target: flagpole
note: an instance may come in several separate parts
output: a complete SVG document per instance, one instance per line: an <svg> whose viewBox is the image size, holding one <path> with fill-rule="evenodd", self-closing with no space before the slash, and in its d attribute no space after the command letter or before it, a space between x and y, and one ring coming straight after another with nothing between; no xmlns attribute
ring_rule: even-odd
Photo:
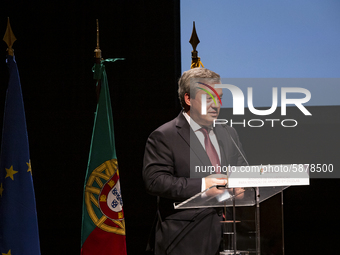
<svg viewBox="0 0 340 255"><path fill-rule="evenodd" d="M102 56L102 52L99 45L99 24L98 19L96 19L97 35L97 42L96 49L94 51L95 55L94 56L96 65L100 65L101 64ZM101 88L101 77L97 77L96 82L96 88L97 102L99 101L99 97Z"/></svg>

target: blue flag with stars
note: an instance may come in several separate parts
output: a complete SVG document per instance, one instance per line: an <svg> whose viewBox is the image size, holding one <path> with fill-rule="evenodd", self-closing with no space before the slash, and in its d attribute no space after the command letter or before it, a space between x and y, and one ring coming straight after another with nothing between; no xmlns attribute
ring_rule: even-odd
<svg viewBox="0 0 340 255"><path fill-rule="evenodd" d="M25 114L19 75L14 56L7 56L7 64L10 72L9 81L6 98L1 145L0 164L0 254L9 255L40 255L40 249L37 218L35 198L33 184L26 123Z"/></svg>

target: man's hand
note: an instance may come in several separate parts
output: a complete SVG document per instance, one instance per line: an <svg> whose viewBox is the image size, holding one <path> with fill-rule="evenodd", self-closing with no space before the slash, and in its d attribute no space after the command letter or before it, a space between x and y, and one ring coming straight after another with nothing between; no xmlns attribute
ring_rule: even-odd
<svg viewBox="0 0 340 255"><path fill-rule="evenodd" d="M225 178L214 178L207 176L209 177L204 178L205 180L205 184L207 189L208 188L215 185L223 185L223 186L227 184L227 179ZM225 189L224 188L220 188L218 189L215 187L210 189L206 192L207 197L208 196L213 196L224 193L225 191Z"/></svg>

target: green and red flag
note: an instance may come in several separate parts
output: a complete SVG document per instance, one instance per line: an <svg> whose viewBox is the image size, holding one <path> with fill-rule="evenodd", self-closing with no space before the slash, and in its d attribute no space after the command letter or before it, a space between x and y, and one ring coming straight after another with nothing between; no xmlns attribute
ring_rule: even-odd
<svg viewBox="0 0 340 255"><path fill-rule="evenodd" d="M81 255L109 255L126 255L126 246L125 225L122 199L115 145L112 111L106 72L102 60L99 64L95 64L94 68L94 79L101 82L101 88L95 116L91 145L84 187L82 228L81 247Z"/></svg>

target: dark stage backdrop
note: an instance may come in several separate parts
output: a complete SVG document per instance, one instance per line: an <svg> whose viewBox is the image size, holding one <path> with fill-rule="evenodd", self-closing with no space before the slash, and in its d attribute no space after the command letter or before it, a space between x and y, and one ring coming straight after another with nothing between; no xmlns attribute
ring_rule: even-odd
<svg viewBox="0 0 340 255"><path fill-rule="evenodd" d="M155 198L146 194L141 175L145 141L150 133L159 126L175 117L180 109L177 97L177 80L180 75L179 1L83 1L76 4L69 1L0 1L0 36L5 33L8 15L17 40L14 45L21 81L26 113L37 207L42 254L80 254L80 244L83 188L96 104L95 84L92 79L93 51L96 45L96 18L100 21L100 44L104 58L122 57L127 60L106 64L112 102L117 152L127 231L127 254L143 254L155 211ZM332 201L337 201L337 180L311 180L311 186L301 188L293 187L285 192L286 254L318 254L322 252L335 250L335 238L339 239L338 211ZM247 129L237 128L251 163L260 163L269 158L265 153L273 151L266 147L259 148L258 143L277 137L269 129L259 129L255 135ZM310 136L325 135L311 145L328 147L322 142L331 139L339 125L325 127L320 124L306 124L289 138L303 136L305 143L310 143ZM2 42L0 49L0 121L1 127L8 74L5 59L6 44ZM311 158L302 148L301 153L307 161ZM331 162L336 154L329 150ZM277 155L286 153L277 147ZM328 163L324 162L302 162L307 163Z"/></svg>
<svg viewBox="0 0 340 255"><path fill-rule="evenodd" d="M83 188L90 144L96 103L95 84L91 70L94 62L93 53L96 46L96 19L99 19L100 33L100 45L104 58L126 58L126 60L106 64L112 103L115 131L116 147L119 166L126 224L127 248L129 254L143 254L149 232L155 213L155 198L146 194L141 176L144 148L147 137L155 128L176 116L179 110L176 80L180 75L179 28L179 1L80 1L76 4L71 1L41 1L37 2L15 1L0 1L0 37L5 33L8 15L17 40L13 46L19 70L25 106L36 198L42 254L80 254L80 244ZM8 71L5 63L6 45L3 41L0 52L0 123L2 127L3 110L8 78Z"/></svg>

